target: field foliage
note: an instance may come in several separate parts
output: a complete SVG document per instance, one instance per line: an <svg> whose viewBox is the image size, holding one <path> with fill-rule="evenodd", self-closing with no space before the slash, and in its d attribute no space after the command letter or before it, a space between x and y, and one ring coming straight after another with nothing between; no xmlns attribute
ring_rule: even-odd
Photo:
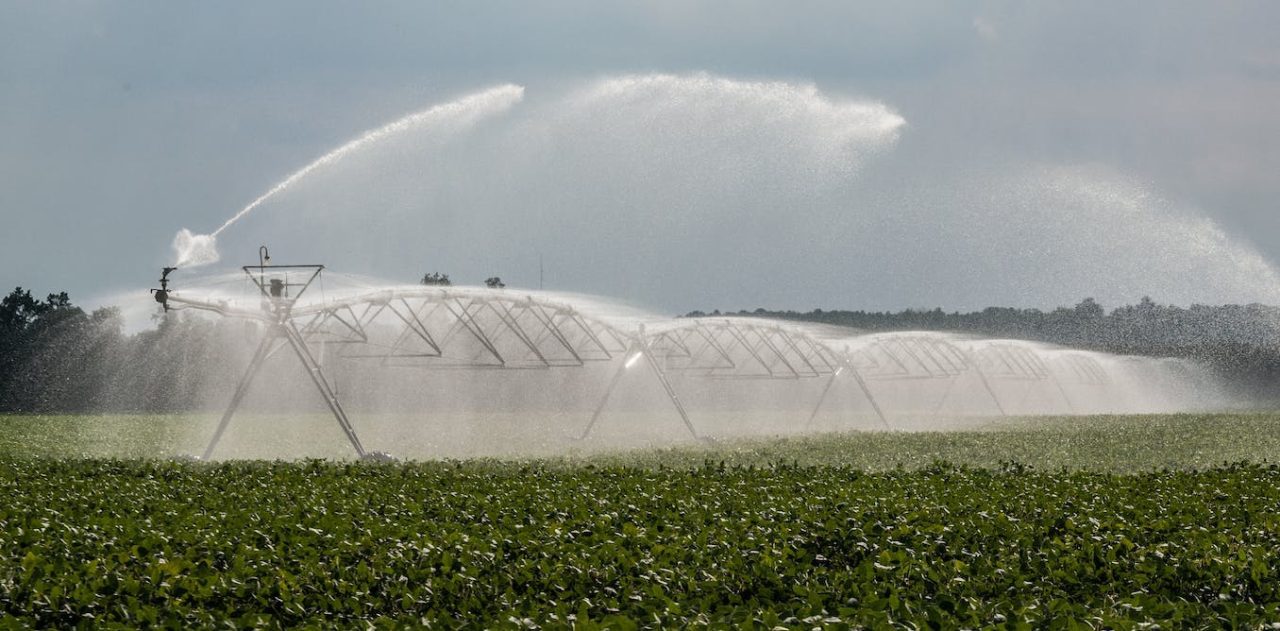
<svg viewBox="0 0 1280 631"><path fill-rule="evenodd" d="M718 439L709 443L693 442L680 430L667 445L618 451L607 440L574 442L555 432L558 443L530 445L511 438L500 424L478 434L475 445L433 452L407 442L380 443L365 434L367 447L388 451L403 459L435 459L478 454L506 454L503 458L548 466L617 465L647 467L699 467L707 460L745 466L768 466L776 463L845 466L874 471L921 468L938 461L993 469L1010 460L1042 470L1072 469L1117 472L1204 468L1238 461L1280 462L1280 414L1184 414L1117 416L995 418L964 431L904 432L853 432ZM0 416L0 457L165 458L201 452L218 417L210 415ZM238 416L218 454L244 452L260 458L351 458L351 449L328 415ZM384 420L361 417L359 422L378 423ZM533 458L533 453L558 455Z"/></svg>
<svg viewBox="0 0 1280 631"><path fill-rule="evenodd" d="M1100 470L1121 457L1114 445L1086 442L1072 449L1092 449L1099 470L1032 467L1009 460L984 468L938 463L868 469L844 449L875 439L903 455L931 440L935 453L963 453L972 435L818 437L524 462L474 461L374 465L326 461L201 463L0 455L0 626L53 627L333 626L432 624L440 626L621 628L671 626L981 628L1194 628L1249 627L1280 620L1280 467L1258 463L1197 467L1185 466L1119 473ZM998 440L1022 440L1039 432L1013 428Z"/></svg>

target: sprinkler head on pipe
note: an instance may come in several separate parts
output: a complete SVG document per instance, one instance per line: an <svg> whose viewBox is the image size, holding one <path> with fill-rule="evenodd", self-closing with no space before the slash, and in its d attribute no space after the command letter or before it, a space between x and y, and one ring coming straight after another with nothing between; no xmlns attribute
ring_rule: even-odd
<svg viewBox="0 0 1280 631"><path fill-rule="evenodd" d="M162 275L159 280L160 288L151 290L156 302L161 304L166 312L170 309L167 302L169 297L168 282L168 275L179 268L174 267L162 267Z"/></svg>

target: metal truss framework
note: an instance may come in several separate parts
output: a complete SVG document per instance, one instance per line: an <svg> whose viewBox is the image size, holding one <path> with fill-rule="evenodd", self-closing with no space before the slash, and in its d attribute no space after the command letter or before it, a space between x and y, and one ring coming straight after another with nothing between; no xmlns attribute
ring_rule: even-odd
<svg viewBox="0 0 1280 631"><path fill-rule="evenodd" d="M323 266L276 266L264 264L242 268L262 295L259 309L238 307L224 301L196 298L165 289L162 301L167 308L189 308L266 323L266 330L203 456L209 459L265 360L283 347L292 349L359 457L379 457L364 449L313 349L323 358L331 355L385 366L445 369L554 369L584 366L591 362L615 362L617 366L579 439L589 437L630 367L644 360L692 437L702 437L671 380L672 375L720 380L826 380L807 421L812 424L838 380L848 378L886 429L893 427L873 392L870 382L927 379L950 379L939 409L962 374L976 374L1002 415L1006 409L988 380L1053 380L1067 398L1056 375L1036 353L1014 343L988 343L970 350L937 335L897 334L860 338L856 348L839 349L804 326L760 319L712 317L681 319L629 330L564 303L502 289L420 286L376 290L331 300L298 302L322 272ZM1064 354L1064 371L1080 383L1102 383L1108 375L1088 354Z"/></svg>

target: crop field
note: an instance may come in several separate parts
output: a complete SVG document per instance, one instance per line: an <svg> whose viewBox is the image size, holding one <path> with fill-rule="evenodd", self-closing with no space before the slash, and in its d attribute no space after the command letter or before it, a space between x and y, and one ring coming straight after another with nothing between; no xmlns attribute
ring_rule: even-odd
<svg viewBox="0 0 1280 631"><path fill-rule="evenodd" d="M1000 628L1175 628L1258 627L1280 619L1280 468L1275 467L1277 416L1257 415L1016 420L985 432L852 434L750 441L548 459L368 464L317 461L200 463L75 457L36 440L40 431L101 421L76 417L0 419L0 614L0 626L60 627L117 625L178 627L315 625L330 626L433 624L438 626L623 628L665 626ZM158 441L181 419L113 418L117 432L150 422Z"/></svg>

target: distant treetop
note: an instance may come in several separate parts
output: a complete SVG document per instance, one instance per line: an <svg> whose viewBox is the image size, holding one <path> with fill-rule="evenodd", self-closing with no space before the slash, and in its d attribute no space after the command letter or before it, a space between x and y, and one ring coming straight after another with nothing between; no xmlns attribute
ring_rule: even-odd
<svg viewBox="0 0 1280 631"><path fill-rule="evenodd" d="M437 272L424 274L419 284L431 286L451 286L452 284L448 275Z"/></svg>

